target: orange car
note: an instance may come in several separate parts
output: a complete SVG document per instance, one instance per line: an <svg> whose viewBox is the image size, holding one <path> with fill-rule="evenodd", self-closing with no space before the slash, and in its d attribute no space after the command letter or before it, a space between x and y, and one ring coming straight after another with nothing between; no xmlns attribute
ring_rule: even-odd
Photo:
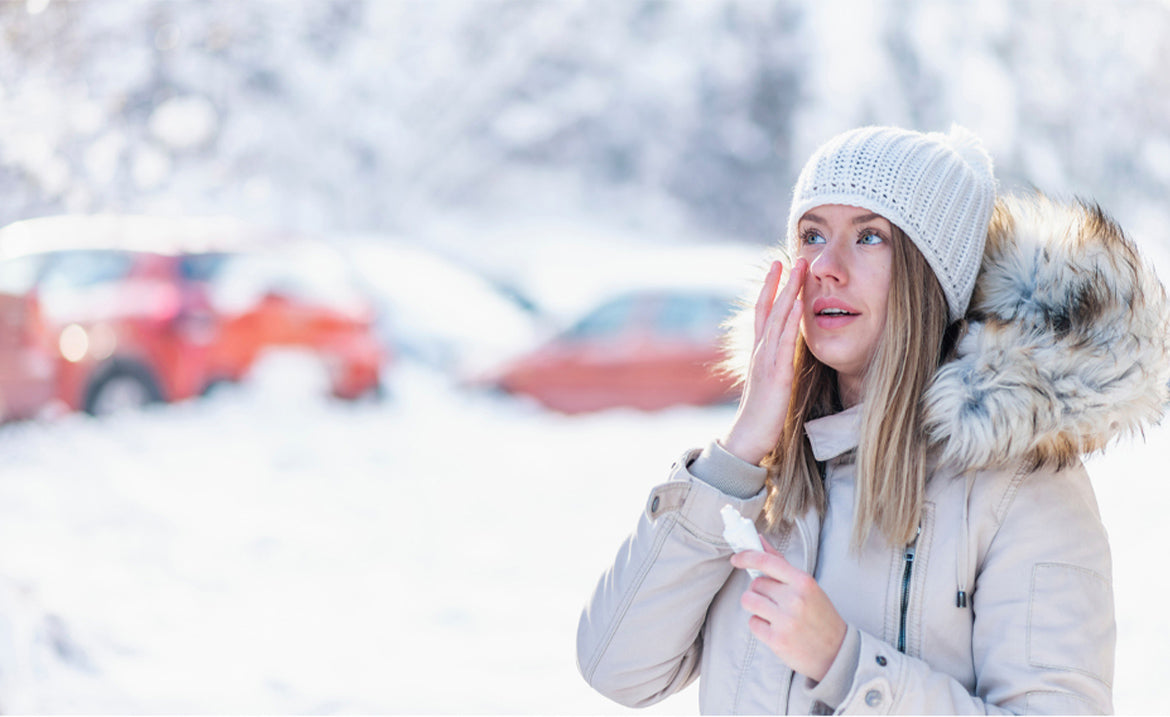
<svg viewBox="0 0 1170 717"><path fill-rule="evenodd" d="M334 395L350 398L377 391L384 357L372 334L370 310L356 301L344 311L315 298L286 291L294 282L264 287L257 301L226 306L215 300L217 282L227 267L246 262L256 249L241 251L228 246L271 246L235 223L103 216L45 218L16 223L0 230L0 420L33 417L57 406L99 414L156 401L175 401L198 396L216 381L241 379L261 354L274 346L295 346L315 353L329 368Z"/></svg>
<svg viewBox="0 0 1170 717"><path fill-rule="evenodd" d="M507 364L492 380L496 387L512 393L528 395L552 409L570 414L622 406L652 411L680 404L704 405L735 400L731 379L712 370L722 357L718 343L721 323L732 313L734 299L718 294L681 290L648 290L628 293L609 300L540 348Z"/></svg>

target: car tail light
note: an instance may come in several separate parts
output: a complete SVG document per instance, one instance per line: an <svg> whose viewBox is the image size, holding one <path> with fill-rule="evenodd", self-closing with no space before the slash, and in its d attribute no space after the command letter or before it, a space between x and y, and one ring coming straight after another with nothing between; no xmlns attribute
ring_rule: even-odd
<svg viewBox="0 0 1170 717"><path fill-rule="evenodd" d="M81 362L89 353L89 334L80 324L70 324L61 331L58 341L58 348L63 358L72 363Z"/></svg>
<svg viewBox="0 0 1170 717"><path fill-rule="evenodd" d="M71 363L78 363L88 358L100 361L107 359L113 355L117 347L117 336L115 330L107 323L99 323L86 328L74 322L65 327L58 336L57 347L62 357Z"/></svg>

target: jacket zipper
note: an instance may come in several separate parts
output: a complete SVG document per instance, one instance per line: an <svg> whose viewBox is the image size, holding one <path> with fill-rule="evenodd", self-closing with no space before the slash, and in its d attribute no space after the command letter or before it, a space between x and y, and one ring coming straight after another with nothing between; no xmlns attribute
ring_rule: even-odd
<svg viewBox="0 0 1170 717"><path fill-rule="evenodd" d="M916 550L916 544L921 531L920 525L914 538L906 547L903 556L904 564L900 613L899 631L896 649L905 654L907 620L911 579Z"/></svg>

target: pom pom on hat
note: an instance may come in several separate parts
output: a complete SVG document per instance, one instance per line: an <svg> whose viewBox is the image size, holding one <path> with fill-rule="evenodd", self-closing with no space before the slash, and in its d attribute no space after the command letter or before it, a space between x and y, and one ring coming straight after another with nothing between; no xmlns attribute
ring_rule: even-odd
<svg viewBox="0 0 1170 717"><path fill-rule="evenodd" d="M994 184L993 161L979 137L969 130L957 124L952 124L949 132L946 136L946 141L972 170L983 176L986 181Z"/></svg>
<svg viewBox="0 0 1170 717"><path fill-rule="evenodd" d="M947 133L921 133L894 127L861 127L836 136L816 150L801 172L794 189L788 224L789 243L795 242L797 222L809 209L826 204L857 206L880 214L904 232L924 256L944 289L951 322L960 319L966 312L980 265L996 193L992 161L977 136L956 124Z"/></svg>

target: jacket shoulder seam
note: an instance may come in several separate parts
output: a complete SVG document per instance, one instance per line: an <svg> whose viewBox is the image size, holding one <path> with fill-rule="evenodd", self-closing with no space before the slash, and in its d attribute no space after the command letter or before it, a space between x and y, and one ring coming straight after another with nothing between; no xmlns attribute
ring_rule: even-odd
<svg viewBox="0 0 1170 717"><path fill-rule="evenodd" d="M1015 472L997 503L994 514L997 532L1002 525L1006 517L1007 513L1017 494L1020 486L1024 479L1031 472L1025 467L1021 467Z"/></svg>

